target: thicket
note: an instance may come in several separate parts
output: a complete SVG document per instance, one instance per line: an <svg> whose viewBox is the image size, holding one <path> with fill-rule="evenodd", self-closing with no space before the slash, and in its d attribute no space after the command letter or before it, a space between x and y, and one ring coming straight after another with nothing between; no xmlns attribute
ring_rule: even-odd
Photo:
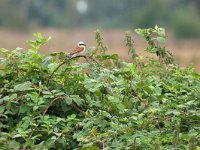
<svg viewBox="0 0 200 150"><path fill-rule="evenodd" d="M165 30L156 26L155 28L143 29L138 29L134 31L143 37L147 41L148 45L145 51L154 54L158 57L153 57L145 58L137 54L130 32L126 32L125 39L125 44L133 61L129 63L119 59L118 54L106 54L108 48L104 45L102 36L98 30L95 34L96 47L88 48L86 54L72 59L68 59L65 53L52 53L49 57L39 53L39 48L43 45L47 43L49 39L44 38L40 33L33 34L37 39L29 41L30 49L24 50L17 48L14 50L0 49L2 57L0 63L0 149L33 149L37 150L54 149L70 149L95 150L102 149L106 150L113 149L132 149L136 150L149 149L200 149L200 116L199 112L200 100L200 75L194 71L194 67L183 68L179 67L170 51L160 45L166 38ZM85 63L78 63L78 59L86 59Z"/></svg>

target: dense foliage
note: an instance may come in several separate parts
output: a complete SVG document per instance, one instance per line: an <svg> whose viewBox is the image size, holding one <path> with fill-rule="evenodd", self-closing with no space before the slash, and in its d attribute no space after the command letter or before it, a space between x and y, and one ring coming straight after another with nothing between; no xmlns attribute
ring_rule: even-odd
<svg viewBox="0 0 200 150"><path fill-rule="evenodd" d="M137 150L148 149L200 149L200 134L200 116L199 112L200 100L200 75L191 67L183 69L177 65L171 53L166 48L159 45L159 43L164 41L166 37L164 28L156 28L144 29L137 29L135 32L145 38L148 44L146 51L158 56L158 58L144 58L137 54L133 46L134 44L131 37L131 32L127 32L125 38L125 44L133 59L132 63L125 62L119 59L117 54L106 55L107 48L104 44L100 33L97 30L95 38L97 45L87 50L86 56L82 56L68 60L65 53L53 53L49 56L45 56L38 53L39 48L49 40L45 38L39 33L34 34L37 38L28 42L31 47L27 50L23 50L19 48L13 50L9 50L2 48L0 51L3 56L1 60L0 79L0 149L80 149L84 150L113 149L133 149ZM86 63L77 63L78 58L86 60Z"/></svg>

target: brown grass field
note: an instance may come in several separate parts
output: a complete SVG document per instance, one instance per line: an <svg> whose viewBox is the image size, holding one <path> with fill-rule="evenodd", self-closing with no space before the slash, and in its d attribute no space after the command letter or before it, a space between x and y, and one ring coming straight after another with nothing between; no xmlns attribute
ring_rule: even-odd
<svg viewBox="0 0 200 150"><path fill-rule="evenodd" d="M16 47L20 47L26 50L29 48L28 44L25 42L28 40L33 39L32 32L40 32L46 37L50 36L53 38L45 46L41 47L40 52L47 55L52 52L61 51L66 53L71 51L75 46L78 41L84 41L87 45L89 47L95 46L94 34L95 30L91 29L77 29L69 30L61 29L46 28L42 29L38 29L26 32L8 29L0 29L0 48L15 49ZM173 53L181 66L184 67L190 64L195 64L197 72L200 72L200 39L177 39L172 36L172 34L168 34L168 39L164 45ZM125 30L102 30L102 35L104 39L106 45L109 49L109 53L115 53L119 54L120 58L127 61L131 61L131 57L128 55L127 50L125 46L124 40L125 34ZM133 34L133 38L135 42L134 46L138 53L145 56L147 55L144 50L146 46L146 42L135 34Z"/></svg>

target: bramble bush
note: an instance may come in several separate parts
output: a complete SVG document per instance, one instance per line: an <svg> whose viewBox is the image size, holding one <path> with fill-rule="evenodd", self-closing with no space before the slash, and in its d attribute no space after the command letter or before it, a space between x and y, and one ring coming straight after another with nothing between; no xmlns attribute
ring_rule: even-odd
<svg viewBox="0 0 200 150"><path fill-rule="evenodd" d="M134 31L143 37L148 43L147 52L157 55L157 58L153 57L145 58L137 54L137 52L134 48L134 43L131 37L132 32L127 32L125 36L125 44L133 61L129 63L120 60L118 54L106 54L108 49L104 44L103 39L99 31L95 32L96 48L91 47L87 50L86 55L70 59L67 58L65 53L54 52L48 57L37 52L41 46L47 43L49 39L44 38L40 33L34 33L36 39L29 41L30 49L24 50L17 48L14 50L0 49L1 54L0 75L0 149L33 149L37 150L54 149L74 149L89 150L132 149L136 150L151 149L192 149L200 149L200 116L199 112L200 100L200 75L194 71L194 67L183 68L179 67L169 50L161 46L159 42L164 42L166 38L165 30L156 26L155 28L143 29L138 29ZM76 63L80 57L86 60L86 63Z"/></svg>

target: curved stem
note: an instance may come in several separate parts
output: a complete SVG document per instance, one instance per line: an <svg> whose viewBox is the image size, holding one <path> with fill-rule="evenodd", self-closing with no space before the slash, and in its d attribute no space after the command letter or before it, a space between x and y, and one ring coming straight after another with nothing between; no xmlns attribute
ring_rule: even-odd
<svg viewBox="0 0 200 150"><path fill-rule="evenodd" d="M49 81L57 70L63 65L67 62L62 62L62 63L58 65L59 66L54 69L56 70L53 70L53 71L47 80L46 84L48 87Z"/></svg>
<svg viewBox="0 0 200 150"><path fill-rule="evenodd" d="M47 80L46 85L48 86L50 80L53 76L56 71L63 65L66 63L70 62L68 61L70 60L81 57L84 57L88 63L88 60L86 56L84 55L79 55L74 57L73 57L69 59L68 60L63 62L58 65L58 67L54 68L56 69L52 71L54 72L52 72ZM99 64L94 58L90 57L90 59L91 59L97 63L99 66Z"/></svg>

